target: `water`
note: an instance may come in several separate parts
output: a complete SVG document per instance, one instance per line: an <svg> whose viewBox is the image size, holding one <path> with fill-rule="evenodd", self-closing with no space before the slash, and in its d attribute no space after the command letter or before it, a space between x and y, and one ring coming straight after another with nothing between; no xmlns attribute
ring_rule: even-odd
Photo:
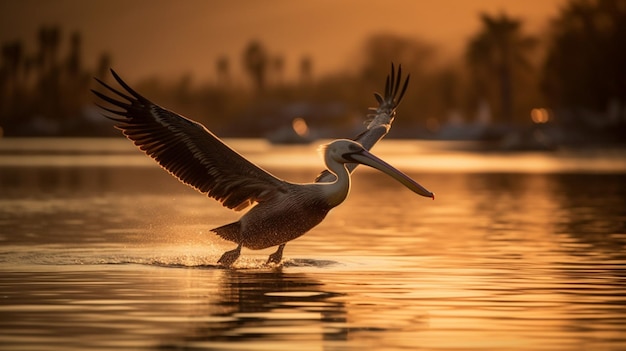
<svg viewBox="0 0 626 351"><path fill-rule="evenodd" d="M384 175L362 168L356 172L350 197L311 232L287 245L282 267L263 265L271 250L245 251L234 269L224 269L214 264L223 252L236 246L211 234L208 229L235 220L239 215L179 184L123 140L4 140L0 140L0 350L412 350L626 350L626 153L613 151L504 154L457 151L468 145L384 140L374 151L437 194L435 202L415 195ZM275 147L258 140L234 140L231 145L278 176L297 181L310 181L322 167L314 146Z"/></svg>

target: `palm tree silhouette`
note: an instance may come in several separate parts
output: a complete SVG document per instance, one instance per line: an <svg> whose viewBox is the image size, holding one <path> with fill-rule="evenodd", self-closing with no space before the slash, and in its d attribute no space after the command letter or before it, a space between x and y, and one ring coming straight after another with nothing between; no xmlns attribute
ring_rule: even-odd
<svg viewBox="0 0 626 351"><path fill-rule="evenodd" d="M478 94L487 95L490 86L495 85L499 100L500 118L508 124L512 123L514 102L513 79L514 73L519 69L528 69L530 65L528 55L536 45L537 41L534 37L525 35L521 31L522 24L520 20L511 18L503 13L498 16L491 16L487 14L481 14L482 27L479 33L470 40L466 54L467 60L478 86Z"/></svg>

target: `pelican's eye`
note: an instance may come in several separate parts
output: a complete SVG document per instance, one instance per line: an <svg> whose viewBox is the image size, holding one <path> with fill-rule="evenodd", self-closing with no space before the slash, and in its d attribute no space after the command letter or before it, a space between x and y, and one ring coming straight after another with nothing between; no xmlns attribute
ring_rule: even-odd
<svg viewBox="0 0 626 351"><path fill-rule="evenodd" d="M352 162L358 162L352 158L353 155L362 153L364 149L360 146L355 144L349 144L347 148L347 151L343 153L342 157L346 160Z"/></svg>
<svg viewBox="0 0 626 351"><path fill-rule="evenodd" d="M352 153L360 152L362 149L363 148L359 146L354 144L350 144L349 147L349 151Z"/></svg>

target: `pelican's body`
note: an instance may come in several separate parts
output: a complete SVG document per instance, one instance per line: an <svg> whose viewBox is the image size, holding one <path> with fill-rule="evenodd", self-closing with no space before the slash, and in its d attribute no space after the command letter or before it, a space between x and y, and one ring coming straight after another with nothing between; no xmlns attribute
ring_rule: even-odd
<svg viewBox="0 0 626 351"><path fill-rule="evenodd" d="M321 184L285 184L284 191L259 205L253 207L236 222L219 227L212 230L225 239L241 244L247 248L258 250L286 243L302 235L321 222L327 214L335 205L331 204L325 199Z"/></svg>
<svg viewBox="0 0 626 351"><path fill-rule="evenodd" d="M142 150L180 180L222 203L226 207L239 210L255 205L237 221L211 230L220 236L238 244L236 249L224 253L218 262L228 267L239 257L241 248L262 249L278 245L278 250L270 256L268 262L280 262L285 244L307 232L321 222L331 209L344 201L350 191L350 172L358 164L364 164L383 171L420 195L434 198L433 194L405 175L370 153L360 144L354 141L341 139L334 141L324 147L324 159L329 172L320 175L315 183L299 184L288 182L278 178L250 162L227 146L202 125L156 105L137 93L126 84L112 71L113 75L118 82L130 95L125 94L98 80L106 88L128 102L117 100L96 91L95 95L125 111L102 108L121 117L106 116L116 121L116 126ZM393 90L393 82L387 82L386 95L393 102L390 114L397 104L395 100L400 79ZM407 80L400 95L400 100L406 87Z"/></svg>

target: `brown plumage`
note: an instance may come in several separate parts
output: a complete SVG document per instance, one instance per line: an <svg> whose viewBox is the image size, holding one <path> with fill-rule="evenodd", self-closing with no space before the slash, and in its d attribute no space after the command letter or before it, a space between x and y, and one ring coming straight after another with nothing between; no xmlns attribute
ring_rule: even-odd
<svg viewBox="0 0 626 351"><path fill-rule="evenodd" d="M219 236L238 244L236 249L226 252L218 262L228 267L239 257L241 246L253 249L262 249L278 245L278 250L270 256L268 262L280 262L285 243L302 235L321 222L332 208L344 201L350 189L350 175L346 165L365 164L387 173L418 194L429 197L435 196L406 176L371 154L355 141L338 140L326 145L324 156L327 167L334 179L324 180L325 174L321 175L316 183L298 184L281 180L252 163L226 145L201 124L156 105L129 87L112 69L114 78L126 92L122 92L97 79L99 83L118 98L114 98L94 90L95 95L120 110L97 105L113 115L105 116L116 122L114 126L144 152L182 182L215 199L228 208L238 211L253 206L239 221L212 229ZM393 104L387 113L391 115L406 89L407 80L398 99L399 77L397 83L387 81L386 100L377 95L381 104L390 99Z"/></svg>

